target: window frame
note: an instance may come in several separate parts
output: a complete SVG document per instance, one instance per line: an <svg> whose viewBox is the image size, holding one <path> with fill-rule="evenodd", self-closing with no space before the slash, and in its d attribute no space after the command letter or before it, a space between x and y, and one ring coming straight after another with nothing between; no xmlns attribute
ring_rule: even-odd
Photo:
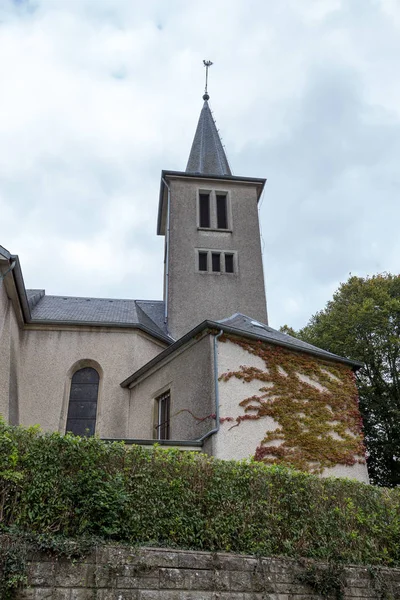
<svg viewBox="0 0 400 600"><path fill-rule="evenodd" d="M228 233L232 232L232 221L231 202L230 193L228 190L218 189L211 189L199 188L197 191L197 229L203 231L212 231L224 233ZM209 195L209 215L210 225L207 227L201 225L201 220L200 197L203 195ZM226 228L222 228L218 227L218 221L217 198L220 197L224 197L226 204L225 203Z"/></svg>
<svg viewBox="0 0 400 600"><path fill-rule="evenodd" d="M195 271L200 274L207 275L217 275L238 276L238 254L236 250L228 250L204 248L195 248ZM207 270L200 270L199 258L200 254L207 254ZM213 254L220 254L220 271L214 271L213 269ZM230 254L233 258L233 272L226 271L226 261L225 257Z"/></svg>
<svg viewBox="0 0 400 600"><path fill-rule="evenodd" d="M211 193L208 191L199 190L198 197L198 226L203 229L210 229L212 220L211 216L212 204ZM202 198L206 197L208 201L208 204L206 212L208 217L208 226L203 224L202 223L202 218L203 214L202 207Z"/></svg>
<svg viewBox="0 0 400 600"><path fill-rule="evenodd" d="M92 364L91 361L82 360L77 363L74 368L70 371L67 401L66 403L65 424L64 429L65 433L71 433L75 435L92 437L98 433L99 407L100 394L102 381L102 369L97 365ZM87 403L95 404L95 416L89 417L76 416L70 414L74 405L83 404ZM69 421L93 421L93 432L85 435L72 430L68 425ZM81 399L75 397L74 392L74 386L96 386L96 399L87 399L83 394ZM76 376L86 369L92 370L97 376L97 381L73 381Z"/></svg>
<svg viewBox="0 0 400 600"><path fill-rule="evenodd" d="M228 196L226 192L221 193L221 192L216 191L215 194L216 221L216 229L219 231L224 231L229 230L228 202ZM225 227L219 227L219 221L221 216L223 216L225 220ZM221 215L219 207L220 205L219 200L224 199L223 206L223 215Z"/></svg>
<svg viewBox="0 0 400 600"><path fill-rule="evenodd" d="M171 438L171 389L167 388L162 392L158 394L155 398L155 423L154 427L155 431L155 439L159 441L170 440ZM161 423L160 421L163 416L163 404L166 404L166 409L167 419ZM163 433L165 435L162 437Z"/></svg>

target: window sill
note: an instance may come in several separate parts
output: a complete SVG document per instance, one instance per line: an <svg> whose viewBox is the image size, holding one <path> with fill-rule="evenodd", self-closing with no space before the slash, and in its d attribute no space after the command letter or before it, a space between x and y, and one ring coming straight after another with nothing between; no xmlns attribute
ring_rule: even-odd
<svg viewBox="0 0 400 600"><path fill-rule="evenodd" d="M217 276L225 275L233 277L231 276L235 276L237 275L236 271L235 273L231 273L220 271L203 271L197 270L196 272L202 275L219 275Z"/></svg>
<svg viewBox="0 0 400 600"><path fill-rule="evenodd" d="M211 232L228 233L232 233L232 229L223 229L213 228L197 227L197 230L200 231Z"/></svg>

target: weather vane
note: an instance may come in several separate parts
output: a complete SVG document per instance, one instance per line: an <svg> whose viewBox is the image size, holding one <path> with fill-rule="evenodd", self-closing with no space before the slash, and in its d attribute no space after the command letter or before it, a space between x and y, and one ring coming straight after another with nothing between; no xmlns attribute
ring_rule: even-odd
<svg viewBox="0 0 400 600"><path fill-rule="evenodd" d="M203 98L205 100L209 100L208 89L207 91L208 83L208 71L209 67L213 64L210 60L203 60L203 63L206 69L205 91Z"/></svg>

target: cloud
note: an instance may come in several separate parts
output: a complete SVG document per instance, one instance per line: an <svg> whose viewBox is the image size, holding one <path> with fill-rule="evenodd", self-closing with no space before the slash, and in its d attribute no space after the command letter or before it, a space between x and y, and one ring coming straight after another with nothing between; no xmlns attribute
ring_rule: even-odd
<svg viewBox="0 0 400 600"><path fill-rule="evenodd" d="M302 326L313 312L321 308L349 272L361 274L398 269L399 243L398 222L400 86L397 75L397 60L400 50L400 8L395 1L358 0L350 3L338 0L228 1L211 2L104 0L0 0L0 187L0 243L20 255L27 287L42 287L54 294L160 298L162 293L163 239L155 236L160 170L185 168L200 109L203 84L202 58L214 60L210 78L211 104L235 174L269 178L260 211L262 226L270 323Z"/></svg>

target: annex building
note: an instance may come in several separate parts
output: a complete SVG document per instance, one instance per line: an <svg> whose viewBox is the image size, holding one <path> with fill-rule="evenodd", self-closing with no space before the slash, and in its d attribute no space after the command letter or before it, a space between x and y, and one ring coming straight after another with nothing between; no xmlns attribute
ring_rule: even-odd
<svg viewBox="0 0 400 600"><path fill-rule="evenodd" d="M46 431L59 431L147 445L156 443L205 452L223 459L255 458L268 463L281 463L318 473L345 476L368 482L354 374L358 364L305 343L268 326L258 218L258 204L266 179L232 175L208 102L206 94L185 171L166 171L161 172L157 233L165 238L163 300L106 299L47 295L43 289L26 289L19 258L0 246L0 412L10 424L39 425Z"/></svg>

